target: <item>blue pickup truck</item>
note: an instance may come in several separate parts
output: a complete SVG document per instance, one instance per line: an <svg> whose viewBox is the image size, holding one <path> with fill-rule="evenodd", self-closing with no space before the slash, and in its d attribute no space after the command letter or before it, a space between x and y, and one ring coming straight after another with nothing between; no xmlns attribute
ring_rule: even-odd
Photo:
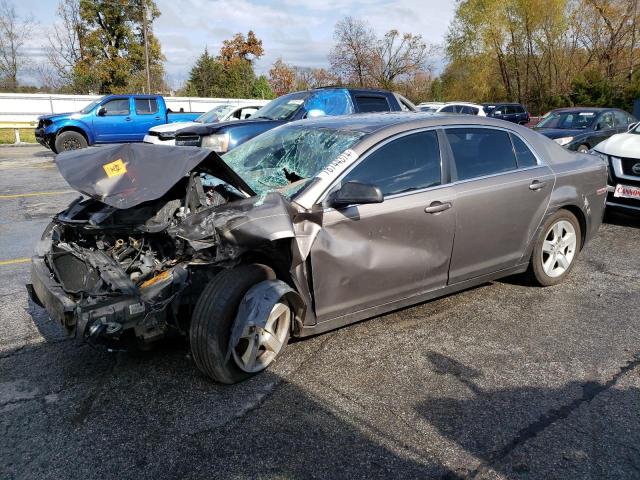
<svg viewBox="0 0 640 480"><path fill-rule="evenodd" d="M164 98L158 95L107 95L91 103L78 112L70 113L46 115L40 117L34 134L39 143L57 153L86 147L90 145L108 143L142 142L149 129L157 125L176 122L194 121L201 113L190 113L172 112L167 108Z"/></svg>

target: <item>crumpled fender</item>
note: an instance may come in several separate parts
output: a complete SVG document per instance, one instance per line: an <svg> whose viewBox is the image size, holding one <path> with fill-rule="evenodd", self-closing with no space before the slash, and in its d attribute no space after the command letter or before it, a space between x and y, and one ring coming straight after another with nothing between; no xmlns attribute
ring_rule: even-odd
<svg viewBox="0 0 640 480"><path fill-rule="evenodd" d="M251 326L259 328L264 328L274 305L284 298L290 305L294 314L293 322L301 322L304 317L306 307L304 302L298 293L287 284L281 280L273 279L263 281L253 286L245 295L240 303L236 317L233 324L226 356L227 361L230 357L232 349L237 343L246 327Z"/></svg>

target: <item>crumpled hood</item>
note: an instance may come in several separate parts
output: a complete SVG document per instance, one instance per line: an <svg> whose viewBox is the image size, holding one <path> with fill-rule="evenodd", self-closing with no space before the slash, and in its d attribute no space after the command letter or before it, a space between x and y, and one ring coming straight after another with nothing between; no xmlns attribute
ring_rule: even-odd
<svg viewBox="0 0 640 480"><path fill-rule="evenodd" d="M63 119L67 119L71 116L76 114L78 112L69 112L67 113L63 113L47 115L43 115L38 117L38 120L49 120L53 122Z"/></svg>
<svg viewBox="0 0 640 480"><path fill-rule="evenodd" d="M250 195L256 194L215 152L194 147L178 147L131 143L84 149L60 153L55 161L61 174L70 186L81 193L118 209L126 209L161 197L183 178L196 168L215 176Z"/></svg>
<svg viewBox="0 0 640 480"><path fill-rule="evenodd" d="M178 135L189 134L195 134L201 136L210 135L219 132L234 129L250 128L254 131L261 133L287 122L280 120L256 119L248 119L246 120L239 120L202 124L192 126L182 129L177 132Z"/></svg>
<svg viewBox="0 0 640 480"><path fill-rule="evenodd" d="M587 132L587 130L577 129L564 129L542 128L534 128L535 131L544 135L552 139L560 138L565 137L575 137L583 134Z"/></svg>
<svg viewBox="0 0 640 480"><path fill-rule="evenodd" d="M632 133L623 133L612 136L595 146L594 149L602 153L609 155L626 158L640 158L640 134Z"/></svg>

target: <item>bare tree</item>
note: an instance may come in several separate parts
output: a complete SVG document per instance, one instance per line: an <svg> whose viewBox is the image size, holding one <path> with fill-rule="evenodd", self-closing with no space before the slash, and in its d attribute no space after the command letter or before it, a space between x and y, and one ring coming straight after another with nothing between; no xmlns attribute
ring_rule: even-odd
<svg viewBox="0 0 640 480"><path fill-rule="evenodd" d="M370 82L369 70L376 41L373 31L365 22L349 17L345 17L336 24L334 32L334 39L336 43L329 55L329 62L334 73L348 82L360 86L368 86Z"/></svg>
<svg viewBox="0 0 640 480"><path fill-rule="evenodd" d="M390 30L377 42L371 62L371 73L379 86L385 88L392 88L397 78L412 76L425 70L429 52L427 45L420 36L409 33L400 34L398 30Z"/></svg>
<svg viewBox="0 0 640 480"><path fill-rule="evenodd" d="M13 89L17 87L18 82L17 78L19 72L28 62L24 52L25 41L30 35L35 23L31 17L22 19L17 15L14 5L5 0L0 1L0 79L6 88Z"/></svg>
<svg viewBox="0 0 640 480"><path fill-rule="evenodd" d="M82 41L84 29L80 14L80 0L61 0L58 6L57 12L60 22L55 24L48 37L49 44L46 48L49 63L52 68L40 68L41 73L46 76L49 84L58 86L69 85L73 83L73 68L82 57ZM57 74L58 80L54 79Z"/></svg>

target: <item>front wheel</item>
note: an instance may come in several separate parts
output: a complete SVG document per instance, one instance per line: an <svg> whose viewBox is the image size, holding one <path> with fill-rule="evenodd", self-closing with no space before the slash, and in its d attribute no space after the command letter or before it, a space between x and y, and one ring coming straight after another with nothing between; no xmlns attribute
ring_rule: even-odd
<svg viewBox="0 0 640 480"><path fill-rule="evenodd" d="M555 285L563 281L573 267L581 246L581 234L580 225L574 214L566 210L560 210L545 222L540 238L536 242L531 260L532 273L536 281L543 286Z"/></svg>
<svg viewBox="0 0 640 480"><path fill-rule="evenodd" d="M88 146L87 142L84 136L78 132L72 131L66 131L59 134L56 138L54 146L57 153L85 148Z"/></svg>
<svg viewBox="0 0 640 480"><path fill-rule="evenodd" d="M197 303L191 321L189 336L193 358L198 368L206 375L219 382L229 384L240 382L266 369L285 348L289 339L293 315L290 305L283 298L274 305L263 327L247 326L242 332L234 346L229 344L239 306L245 295L253 286L273 276L271 270L259 265L245 265L221 271L205 288Z"/></svg>
<svg viewBox="0 0 640 480"><path fill-rule="evenodd" d="M582 153L588 153L589 149L590 148L586 145L582 144L577 148L577 152Z"/></svg>

